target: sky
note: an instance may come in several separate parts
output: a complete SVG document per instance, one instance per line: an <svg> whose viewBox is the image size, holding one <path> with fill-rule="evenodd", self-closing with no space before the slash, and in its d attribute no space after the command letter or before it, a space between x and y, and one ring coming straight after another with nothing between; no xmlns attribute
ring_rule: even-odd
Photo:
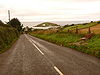
<svg viewBox="0 0 100 75"><path fill-rule="evenodd" d="M41 21L75 21L92 20L100 20L100 0L0 0L0 20L4 21L8 21L8 15L7 13L9 9L11 13L11 18L17 18L21 21L24 22Z"/></svg>

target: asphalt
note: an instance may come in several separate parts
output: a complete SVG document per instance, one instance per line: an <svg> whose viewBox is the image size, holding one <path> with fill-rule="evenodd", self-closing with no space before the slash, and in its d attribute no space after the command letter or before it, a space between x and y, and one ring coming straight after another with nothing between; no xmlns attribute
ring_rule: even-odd
<svg viewBox="0 0 100 75"><path fill-rule="evenodd" d="M93 56L88 55L84 53L82 53L72 49L60 46L58 46L54 44L48 42L37 38L29 35L24 34L22 35L21 35L19 39L9 50L4 53L0 54L0 75L100 75L100 59Z"/></svg>

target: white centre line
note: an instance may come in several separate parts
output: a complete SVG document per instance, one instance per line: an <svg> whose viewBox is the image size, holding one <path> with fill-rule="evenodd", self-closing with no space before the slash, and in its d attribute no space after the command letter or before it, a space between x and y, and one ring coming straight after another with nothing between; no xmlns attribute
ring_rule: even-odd
<svg viewBox="0 0 100 75"><path fill-rule="evenodd" d="M59 74L60 75L64 75L55 65L54 68Z"/></svg>
<svg viewBox="0 0 100 75"><path fill-rule="evenodd" d="M27 35L25 35L26 37L32 44L43 56L44 54L37 46L33 41L32 39L29 39Z"/></svg>
<svg viewBox="0 0 100 75"><path fill-rule="evenodd" d="M31 38L27 38L29 37L26 35L25 35L28 40L32 43L32 46L33 44L35 48L43 55L45 54L37 47L37 46ZM54 68L59 74L60 75L64 75L55 65Z"/></svg>

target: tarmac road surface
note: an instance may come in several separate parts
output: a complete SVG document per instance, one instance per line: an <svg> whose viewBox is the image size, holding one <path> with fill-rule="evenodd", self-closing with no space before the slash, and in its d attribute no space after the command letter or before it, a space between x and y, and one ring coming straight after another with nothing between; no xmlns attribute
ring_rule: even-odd
<svg viewBox="0 0 100 75"><path fill-rule="evenodd" d="M21 35L18 41L13 45L11 49L10 49L4 53L0 54L0 75L100 75L100 59L83 53L76 51L72 49L60 46L58 46L54 44L48 42L37 38L26 34L22 34L24 35Z"/></svg>

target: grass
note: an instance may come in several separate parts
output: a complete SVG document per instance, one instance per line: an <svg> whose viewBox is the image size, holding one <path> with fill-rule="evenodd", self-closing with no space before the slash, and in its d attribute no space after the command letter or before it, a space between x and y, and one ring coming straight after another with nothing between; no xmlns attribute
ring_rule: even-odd
<svg viewBox="0 0 100 75"><path fill-rule="evenodd" d="M96 35L89 40L88 41L89 45L87 46L92 50L100 50L100 35Z"/></svg>
<svg viewBox="0 0 100 75"><path fill-rule="evenodd" d="M69 43L78 41L81 36L79 35L72 34L66 33L54 33L50 34L30 34L33 35L42 39L43 39L47 40L51 42L55 42L56 44L67 45L67 43Z"/></svg>

